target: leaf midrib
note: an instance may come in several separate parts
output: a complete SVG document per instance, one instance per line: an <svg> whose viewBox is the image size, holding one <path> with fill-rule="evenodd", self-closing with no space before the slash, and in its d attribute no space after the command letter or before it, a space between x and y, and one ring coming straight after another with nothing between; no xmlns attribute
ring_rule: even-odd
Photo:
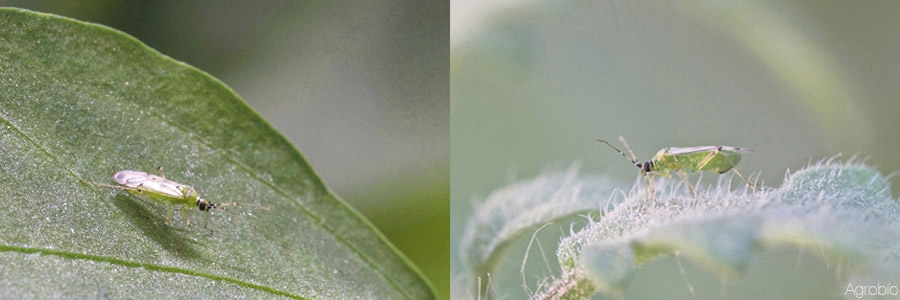
<svg viewBox="0 0 900 300"><path fill-rule="evenodd" d="M13 252L25 254L32 254L36 253L44 255L52 255L70 259L83 260L108 263L126 267L141 268L153 271L182 274L192 276L227 282L260 291L276 295L283 296L295 299L308 300L311 299L266 286L252 283L229 277L199 272L193 270L142 262L125 260L111 257L69 252L57 250L41 248L35 248L5 245L0 245L0 252Z"/></svg>

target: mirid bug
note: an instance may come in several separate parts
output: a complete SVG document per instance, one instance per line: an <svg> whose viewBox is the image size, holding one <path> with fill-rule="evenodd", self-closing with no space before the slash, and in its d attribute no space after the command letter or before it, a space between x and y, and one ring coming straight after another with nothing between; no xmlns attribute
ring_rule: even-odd
<svg viewBox="0 0 900 300"><path fill-rule="evenodd" d="M223 203L215 204L201 198L198 193L193 187L179 183L166 179L161 165L158 169L159 175L148 174L144 172L129 170L118 171L114 176L115 181L121 185L113 185L83 181L88 184L125 190L134 194L144 195L154 200L169 204L168 212L164 223L168 225L171 219L176 206L179 206L179 212L188 227L190 223L186 212L192 208L196 208L203 212L208 212L212 209L223 209L227 206L240 205L236 203ZM203 228L207 228L208 222L208 216L207 214Z"/></svg>
<svg viewBox="0 0 900 300"><path fill-rule="evenodd" d="M702 197L692 184L686 179L686 174L702 171L708 171L722 174L732 170L748 184L754 190L754 185L742 174L736 166L740 161L743 153L748 153L753 151L752 149L726 146L669 147L659 150L654 157L647 161L639 162L623 136L618 139L623 143L631 156L630 160L623 152L605 140L597 139L597 141L604 143L618 152L641 170L641 174L645 179L648 190L648 196L644 204L653 195L652 177L671 177L671 173L675 173L698 197Z"/></svg>

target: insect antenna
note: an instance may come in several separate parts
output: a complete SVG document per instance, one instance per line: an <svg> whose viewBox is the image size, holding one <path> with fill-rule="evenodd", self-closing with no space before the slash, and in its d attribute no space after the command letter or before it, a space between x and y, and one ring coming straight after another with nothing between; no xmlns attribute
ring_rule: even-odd
<svg viewBox="0 0 900 300"><path fill-rule="evenodd" d="M632 161L636 162L638 160L636 156L633 152L632 149L623 136L619 136L618 138L620 142L622 142L628 151L632 158Z"/></svg>
<svg viewBox="0 0 900 300"><path fill-rule="evenodd" d="M236 216L237 214L227 209L226 208L226 207L231 206L236 206L236 204L232 203L222 203L216 204L210 203L208 208L207 211L215 209L223 211Z"/></svg>
<svg viewBox="0 0 900 300"><path fill-rule="evenodd" d="M233 206L252 206L261 209L265 210L269 210L268 208L257 204L236 203L232 202L227 202L229 203L222 203L214 204L210 203L210 209L217 209L225 211L234 214L234 213L226 209L226 207Z"/></svg>
<svg viewBox="0 0 900 300"><path fill-rule="evenodd" d="M599 139L596 140L599 142L604 143L615 150L625 158L630 161L634 164L637 164L638 162L636 158L632 152L632 158L628 158L628 156L622 151L611 144L605 140ZM630 152L630 147L629 150Z"/></svg>

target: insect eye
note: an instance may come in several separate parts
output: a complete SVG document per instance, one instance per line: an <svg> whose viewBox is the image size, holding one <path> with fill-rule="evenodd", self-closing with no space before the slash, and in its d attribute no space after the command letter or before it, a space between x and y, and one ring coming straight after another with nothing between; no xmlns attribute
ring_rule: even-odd
<svg viewBox="0 0 900 300"><path fill-rule="evenodd" d="M202 200L198 200L198 206L200 211L206 211L207 209L207 202Z"/></svg>

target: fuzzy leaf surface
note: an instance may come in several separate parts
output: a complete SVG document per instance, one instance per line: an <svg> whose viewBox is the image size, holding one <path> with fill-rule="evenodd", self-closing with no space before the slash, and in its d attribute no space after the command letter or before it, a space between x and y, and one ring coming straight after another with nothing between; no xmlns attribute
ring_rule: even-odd
<svg viewBox="0 0 900 300"><path fill-rule="evenodd" d="M628 199L603 217L561 241L557 253L563 272L560 278L548 286L537 299L585 299L596 292L613 297L622 296L634 271L646 262L664 256L674 256L686 258L720 276L731 276L743 274L754 255L768 249L787 246L825 255L827 260L841 262L843 271L837 275L844 280L860 284L890 277L900 264L896 254L900 237L900 206L892 197L886 180L878 171L861 163L822 163L808 167L789 176L782 187L755 192L733 191L723 181L696 198L671 180L658 185L658 200L644 208L642 192L632 193Z"/></svg>
<svg viewBox="0 0 900 300"><path fill-rule="evenodd" d="M521 239L543 225L568 217L579 215L600 214L601 206L597 199L611 194L617 182L603 176L579 177L574 167L568 171L548 174L534 179L519 182L494 192L478 205L463 235L460 252L470 272L470 280L475 281L477 277L483 277L482 283L486 282L486 274L492 273L504 256L512 243ZM619 198L610 198L606 205L614 205ZM486 291L486 286L480 290Z"/></svg>

